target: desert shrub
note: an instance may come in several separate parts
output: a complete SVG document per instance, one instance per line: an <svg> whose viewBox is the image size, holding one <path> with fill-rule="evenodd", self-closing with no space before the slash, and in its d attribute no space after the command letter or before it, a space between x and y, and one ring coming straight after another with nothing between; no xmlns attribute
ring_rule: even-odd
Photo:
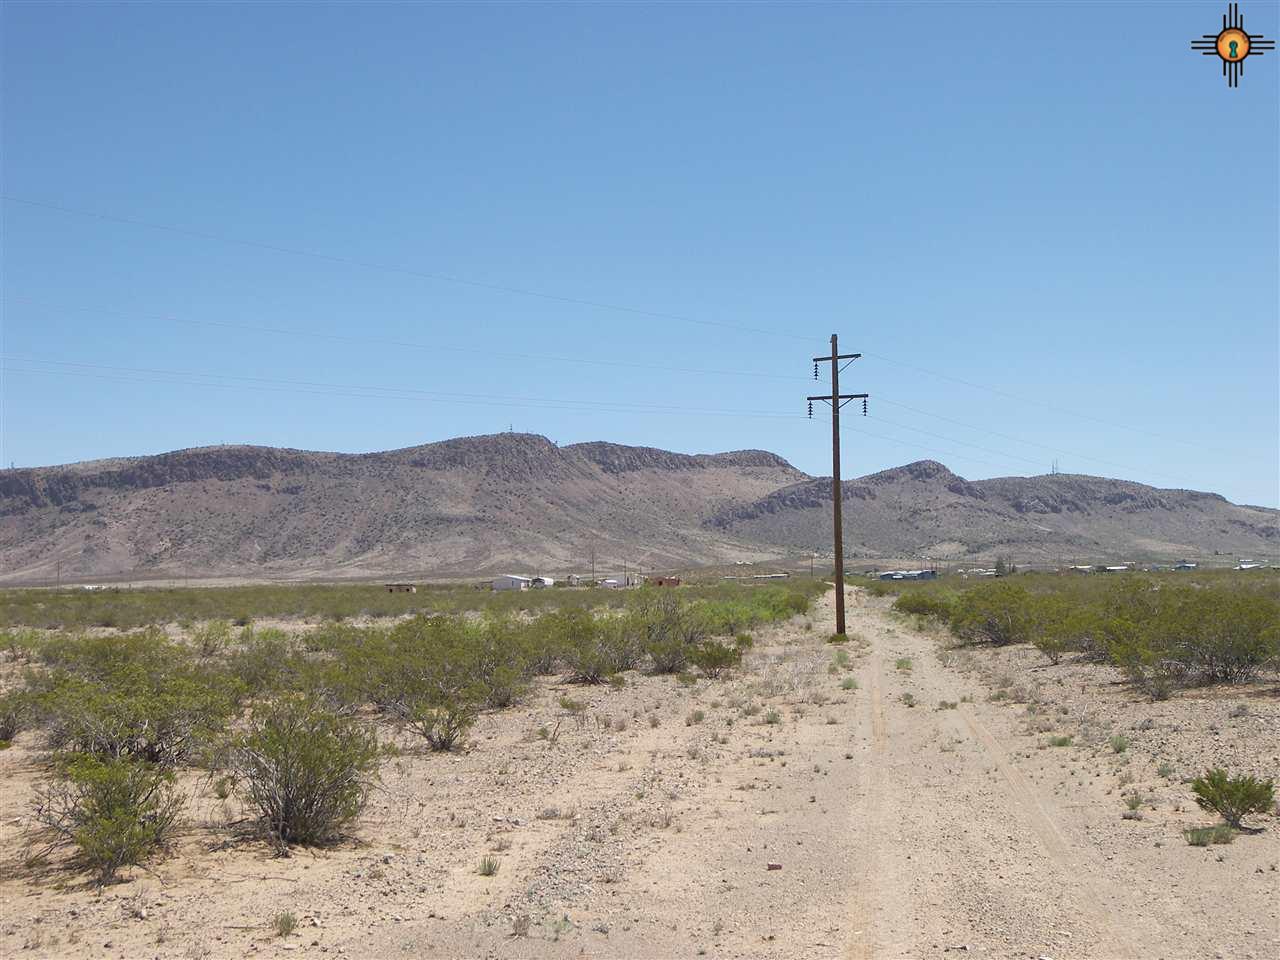
<svg viewBox="0 0 1280 960"><path fill-rule="evenodd" d="M41 636L35 630L13 630L11 631L0 631L0 649L7 654L11 661L28 661L38 656L43 642Z"/></svg>
<svg viewBox="0 0 1280 960"><path fill-rule="evenodd" d="M754 639L752 635L745 633L740 633L734 637L734 644L740 651L744 651L754 648Z"/></svg>
<svg viewBox="0 0 1280 960"><path fill-rule="evenodd" d="M365 630L359 642L348 644L338 651L335 667L345 678L342 682L383 711L397 717L426 739L433 750L450 750L458 744L485 704L506 705L524 689L523 660L519 654L509 621L474 624L453 616L421 616L402 622L390 630Z"/></svg>
<svg viewBox="0 0 1280 960"><path fill-rule="evenodd" d="M1189 845L1199 847L1207 846L1211 844L1229 844L1234 841L1235 834L1231 827L1225 824L1221 824L1210 827L1200 828L1190 828L1183 831L1184 837Z"/></svg>
<svg viewBox="0 0 1280 960"><path fill-rule="evenodd" d="M222 652L229 643L231 636L231 626L226 620L212 620L193 632L192 639L200 655L207 658L212 657Z"/></svg>
<svg viewBox="0 0 1280 960"><path fill-rule="evenodd" d="M557 638L556 644L571 680L593 684L603 682L609 677L635 666L642 654L638 631L640 623L632 617L596 617L584 610L571 610L546 615L547 627Z"/></svg>
<svg viewBox="0 0 1280 960"><path fill-rule="evenodd" d="M972 589L961 594L954 606L950 621L951 627L956 636L968 642L988 642L998 646L1028 641L1034 622L1031 612L1031 599L1026 589L1019 585L1007 582L993 582Z"/></svg>
<svg viewBox="0 0 1280 960"><path fill-rule="evenodd" d="M12 741L17 734L27 725L31 712L31 696L26 690L12 690L0 695L0 742Z"/></svg>
<svg viewBox="0 0 1280 960"><path fill-rule="evenodd" d="M334 840L359 816L376 775L378 748L376 737L357 722L334 713L310 696L291 694L254 712L247 731L235 739L231 755L232 770L246 804L256 810L269 836L283 848L290 844L317 845Z"/></svg>
<svg viewBox="0 0 1280 960"><path fill-rule="evenodd" d="M693 647L707 635L707 624L698 610L683 604L675 593L663 592L646 597L637 606L633 614L642 649L650 657L654 673L679 673L686 668Z"/></svg>
<svg viewBox="0 0 1280 960"><path fill-rule="evenodd" d="M1280 603L1271 598L1215 589L1184 588L1169 594L1152 620L1149 641L1168 656L1177 660L1192 677L1205 682L1245 682L1254 678L1260 669L1276 660L1280 653Z"/></svg>
<svg viewBox="0 0 1280 960"><path fill-rule="evenodd" d="M901 593L891 608L898 612L911 615L932 616L945 622L950 619L952 612L952 602L947 596L918 590Z"/></svg>
<svg viewBox="0 0 1280 960"><path fill-rule="evenodd" d="M297 648L297 642L283 631L272 629L256 630L249 628L241 632L238 648L228 656L227 665L228 672L241 683L247 696L253 697L298 687L306 667L305 659Z"/></svg>
<svg viewBox="0 0 1280 960"><path fill-rule="evenodd" d="M1191 784L1197 803L1202 809L1211 810L1219 814L1227 824L1237 829L1241 828L1243 817L1269 812L1275 803L1274 780L1261 781L1251 776L1231 777L1222 768L1216 768L1195 779Z"/></svg>
<svg viewBox="0 0 1280 960"><path fill-rule="evenodd" d="M690 654L690 661L708 678L717 678L727 670L737 667L742 661L742 649L736 646L729 646L714 640L707 640L694 647Z"/></svg>
<svg viewBox="0 0 1280 960"><path fill-rule="evenodd" d="M37 718L47 728L52 747L108 757L131 758L167 765L195 759L220 736L237 707L243 689L232 677L194 661L188 649L151 631L113 638L61 638L46 651L55 667L34 680L32 701Z"/></svg>
<svg viewBox="0 0 1280 960"><path fill-rule="evenodd" d="M1101 642L1102 626L1098 613L1094 609L1081 606L1064 597L1056 596L1029 597L1025 620L1030 642L1056 666L1067 652L1088 652Z"/></svg>
<svg viewBox="0 0 1280 960"><path fill-rule="evenodd" d="M277 937L283 938L289 936L296 930L298 923L296 915L291 911L286 910L276 915L272 920L272 927Z"/></svg>
<svg viewBox="0 0 1280 960"><path fill-rule="evenodd" d="M432 750L446 752L458 746L477 718L479 710L476 700L460 694L414 701L405 707L405 718L410 728L425 739Z"/></svg>
<svg viewBox="0 0 1280 960"><path fill-rule="evenodd" d="M526 659L524 628L517 622L506 618L489 620L470 631L471 660L473 664L477 681L483 689L485 702L492 708L505 708L515 703L527 690L528 663Z"/></svg>
<svg viewBox="0 0 1280 960"><path fill-rule="evenodd" d="M145 762L117 758L105 759L81 754L61 760L59 779L37 794L35 819L54 834L54 843L75 845L81 862L94 873L100 885L111 881L122 867L142 863L163 846L170 837L183 803L174 788L172 772Z"/></svg>

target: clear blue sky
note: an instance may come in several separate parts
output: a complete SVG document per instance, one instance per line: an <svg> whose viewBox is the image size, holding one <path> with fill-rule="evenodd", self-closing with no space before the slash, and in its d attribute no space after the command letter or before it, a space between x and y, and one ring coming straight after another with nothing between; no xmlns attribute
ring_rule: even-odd
<svg viewBox="0 0 1280 960"><path fill-rule="evenodd" d="M802 419L815 356L837 330L843 349L864 351L842 385L873 394L869 417L846 420L846 477L932 456L969 478L1063 470L1217 491L1237 501L1277 505L1280 450L1279 52L1250 60L1236 91L1188 43L1218 25L1226 3L615 5L23 4L3 5L3 193L14 198L335 258L328 260L9 201L3 203L3 355L4 461L29 466L235 441L355 452L515 428L566 443L596 438L687 451L769 448L816 475L830 473L825 407ZM1249 31L1280 34L1278 4L1250 0L1242 6Z"/></svg>

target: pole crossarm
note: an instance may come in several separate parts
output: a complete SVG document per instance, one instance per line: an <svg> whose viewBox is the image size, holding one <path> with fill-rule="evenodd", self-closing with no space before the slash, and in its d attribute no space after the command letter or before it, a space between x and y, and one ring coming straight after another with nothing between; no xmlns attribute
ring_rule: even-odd
<svg viewBox="0 0 1280 960"><path fill-rule="evenodd" d="M843 521L839 418L841 408L851 400L862 399L864 416L866 416L868 393L841 394L839 390L839 375L846 366L863 356L859 353L838 354L838 335L831 334L831 355L813 358L815 381L819 376L819 363L831 361L831 393L807 397L809 418L813 418L812 402L816 400L828 403L832 410L832 504L835 592L836 634L843 635L846 631L843 532ZM843 366L839 361L848 361Z"/></svg>

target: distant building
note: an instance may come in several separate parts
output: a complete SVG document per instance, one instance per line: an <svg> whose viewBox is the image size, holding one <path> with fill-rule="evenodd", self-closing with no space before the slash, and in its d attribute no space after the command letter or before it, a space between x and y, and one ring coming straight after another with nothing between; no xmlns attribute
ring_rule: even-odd
<svg viewBox="0 0 1280 960"><path fill-rule="evenodd" d="M532 578L516 575L503 575L494 579L492 585L493 590L497 591L504 590L526 590L530 588L532 584Z"/></svg>
<svg viewBox="0 0 1280 960"><path fill-rule="evenodd" d="M646 584L651 586L666 587L677 587L681 585L681 580L679 577L667 576L653 576L646 579Z"/></svg>
<svg viewBox="0 0 1280 960"><path fill-rule="evenodd" d="M1239 570L1262 569L1266 567L1264 563L1251 560L1241 560L1238 564L1235 569Z"/></svg>
<svg viewBox="0 0 1280 960"><path fill-rule="evenodd" d="M936 571L932 570L900 570L898 571L887 571L880 574L878 578L882 581L907 580L931 580L936 579L937 575Z"/></svg>
<svg viewBox="0 0 1280 960"><path fill-rule="evenodd" d="M386 585L388 593L416 593L416 585L411 583L390 583Z"/></svg>
<svg viewBox="0 0 1280 960"><path fill-rule="evenodd" d="M555 581L552 577L539 576L534 578L530 582L530 587L534 589L554 587Z"/></svg>
<svg viewBox="0 0 1280 960"><path fill-rule="evenodd" d="M1198 568L1198 564L1197 563L1185 561L1178 562L1180 563L1175 564L1173 569L1176 571L1192 571Z"/></svg>

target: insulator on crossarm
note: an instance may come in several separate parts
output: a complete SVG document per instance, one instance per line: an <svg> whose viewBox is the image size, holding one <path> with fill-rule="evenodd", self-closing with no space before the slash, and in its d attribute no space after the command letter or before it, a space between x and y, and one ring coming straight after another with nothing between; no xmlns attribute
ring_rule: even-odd
<svg viewBox="0 0 1280 960"><path fill-rule="evenodd" d="M812 419L813 412L813 408L812 401L808 401L808 419Z"/></svg>
<svg viewBox="0 0 1280 960"><path fill-rule="evenodd" d="M863 411L863 417L867 416L867 411L868 403L865 397L862 402Z"/></svg>
<svg viewBox="0 0 1280 960"><path fill-rule="evenodd" d="M814 377L815 381L819 379L819 371L818 364L815 360L814 365Z"/></svg>

